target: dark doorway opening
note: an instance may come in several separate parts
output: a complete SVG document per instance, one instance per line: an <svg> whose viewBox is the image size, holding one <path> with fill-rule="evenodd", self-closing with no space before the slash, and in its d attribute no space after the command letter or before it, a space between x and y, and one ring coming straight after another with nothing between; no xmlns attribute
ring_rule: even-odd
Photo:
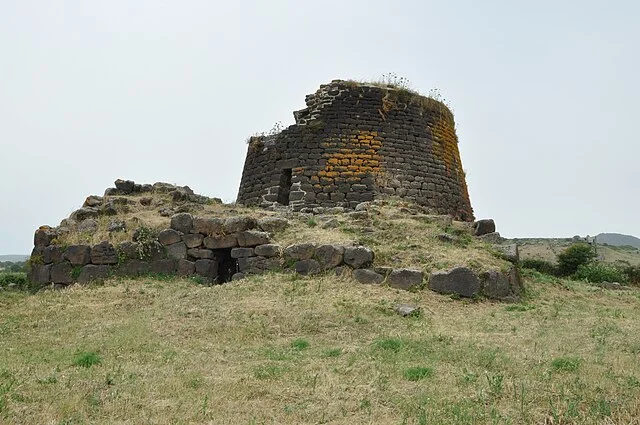
<svg viewBox="0 0 640 425"><path fill-rule="evenodd" d="M282 205L289 205L289 197L291 185L292 175L292 169L283 169L281 172L279 183L278 197L277 202Z"/></svg>
<svg viewBox="0 0 640 425"><path fill-rule="evenodd" d="M231 257L231 249L215 249L214 252L214 259L217 263L217 276L215 279L215 283L221 284L222 283L229 282L232 280L232 276L238 271L238 265L237 260Z"/></svg>

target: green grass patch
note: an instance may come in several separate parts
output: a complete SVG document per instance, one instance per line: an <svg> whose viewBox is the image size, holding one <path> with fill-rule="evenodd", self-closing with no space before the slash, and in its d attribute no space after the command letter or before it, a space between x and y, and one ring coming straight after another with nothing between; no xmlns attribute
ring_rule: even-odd
<svg viewBox="0 0 640 425"><path fill-rule="evenodd" d="M416 381L427 378L433 376L434 371L433 368L425 367L412 367L404 370L403 375L406 380L411 381Z"/></svg>
<svg viewBox="0 0 640 425"><path fill-rule="evenodd" d="M574 357L561 357L553 360L551 363L552 368L556 371L567 372L573 372L578 370L582 361L580 358Z"/></svg>
<svg viewBox="0 0 640 425"><path fill-rule="evenodd" d="M89 368L95 365L98 365L102 363L101 357L95 352L80 352L76 354L76 355L73 361L73 365L86 368Z"/></svg>

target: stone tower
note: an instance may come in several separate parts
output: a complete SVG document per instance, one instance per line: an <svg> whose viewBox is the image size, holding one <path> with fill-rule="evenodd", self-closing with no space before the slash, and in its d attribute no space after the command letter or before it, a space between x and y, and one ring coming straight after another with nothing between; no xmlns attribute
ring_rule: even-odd
<svg viewBox="0 0 640 425"><path fill-rule="evenodd" d="M473 215L460 156L453 115L443 103L401 88L339 80L334 80L306 98L307 108L294 112L295 124L274 135L250 137L238 198L238 203L266 207L279 204L288 205L297 210L307 207L355 207L358 203L371 200L382 195L393 195L412 200L441 214L449 214L458 219L472 221Z"/></svg>

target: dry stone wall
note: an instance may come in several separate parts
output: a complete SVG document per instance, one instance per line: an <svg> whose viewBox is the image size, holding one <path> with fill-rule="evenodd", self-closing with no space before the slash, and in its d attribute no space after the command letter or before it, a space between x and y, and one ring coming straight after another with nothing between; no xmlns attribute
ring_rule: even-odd
<svg viewBox="0 0 640 425"><path fill-rule="evenodd" d="M458 219L472 221L473 215L459 152L453 115L443 103L404 90L336 80L322 87L314 94L306 97L307 108L293 113L297 122L278 134L250 138L238 199L241 204L265 206L289 205L295 210L311 209L315 207L343 207L352 208L364 201L369 201L381 195L393 195L412 200L441 214L449 214Z"/></svg>

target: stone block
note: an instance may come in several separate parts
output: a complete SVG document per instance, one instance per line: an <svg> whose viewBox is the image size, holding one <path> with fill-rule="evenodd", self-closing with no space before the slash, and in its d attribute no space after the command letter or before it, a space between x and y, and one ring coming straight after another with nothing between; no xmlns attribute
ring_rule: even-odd
<svg viewBox="0 0 640 425"><path fill-rule="evenodd" d="M166 246L181 242L183 233L173 229L164 229L158 233L158 241L164 246Z"/></svg>
<svg viewBox="0 0 640 425"><path fill-rule="evenodd" d="M477 275L471 270L465 267L457 267L447 271L439 271L432 273L429 278L429 288L434 291L445 294L457 294L466 297L472 297L480 294L481 286L481 282Z"/></svg>
<svg viewBox="0 0 640 425"><path fill-rule="evenodd" d="M193 216L188 213L179 213L171 216L171 223L170 227L175 230L184 234L190 233L193 228Z"/></svg>
<svg viewBox="0 0 640 425"><path fill-rule="evenodd" d="M163 259L159 260L153 261L149 263L149 272L157 274L171 274L175 273L176 269L176 260L172 259Z"/></svg>
<svg viewBox="0 0 640 425"><path fill-rule="evenodd" d="M346 247L344 254L344 262L348 265L355 269L366 268L370 266L373 262L374 258L374 254L372 250L366 247L362 246L356 246L352 247Z"/></svg>
<svg viewBox="0 0 640 425"><path fill-rule="evenodd" d="M180 276L187 276L191 275L195 273L195 262L189 261L185 259L180 259L177 263L177 274Z"/></svg>
<svg viewBox="0 0 640 425"><path fill-rule="evenodd" d="M204 246L209 249L215 249L232 248L238 246L237 236L234 234L230 234L228 235L214 235L205 237L203 241Z"/></svg>
<svg viewBox="0 0 640 425"><path fill-rule="evenodd" d="M43 261L46 264L54 263L62 261L63 257L63 253L61 248L56 245L49 245L44 248L42 253Z"/></svg>
<svg viewBox="0 0 640 425"><path fill-rule="evenodd" d="M268 233L255 230L248 230L237 233L237 237L238 243L241 247L253 247L259 245L266 244L270 242L269 234Z"/></svg>
<svg viewBox="0 0 640 425"><path fill-rule="evenodd" d="M94 264L99 265L118 264L118 256L116 251L114 247L108 241L103 241L96 245L91 248L91 263Z"/></svg>
<svg viewBox="0 0 640 425"><path fill-rule="evenodd" d="M74 245L68 246L63 254L63 258L69 261L73 266L79 265L83 265L87 264L91 262L91 247L87 245Z"/></svg>
<svg viewBox="0 0 640 425"><path fill-rule="evenodd" d="M354 279L361 283L366 284L381 284L384 280L384 276L370 269L357 269L353 271L353 275Z"/></svg>
<svg viewBox="0 0 640 425"><path fill-rule="evenodd" d="M408 290L413 288L418 287L422 284L424 277L424 273L420 270L408 269L393 269L389 274L387 278L387 283L392 287L400 289Z"/></svg>
<svg viewBox="0 0 640 425"><path fill-rule="evenodd" d="M73 266L69 262L65 261L55 264L51 265L50 274L50 278L51 282L61 284L67 284L72 283L73 280L71 275L73 270Z"/></svg>
<svg viewBox="0 0 640 425"><path fill-rule="evenodd" d="M305 260L300 260L295 263L295 269L296 273L303 275L310 275L319 273L322 269L318 261L311 259L307 259Z"/></svg>
<svg viewBox="0 0 640 425"><path fill-rule="evenodd" d="M338 245L325 244L319 246L316 248L314 257L319 263L322 268L325 269L335 268L343 263L345 250L344 246Z"/></svg>
<svg viewBox="0 0 640 425"><path fill-rule="evenodd" d="M228 234L241 232L253 229L257 226L257 222L254 218L246 216L236 216L225 219L223 227L224 233Z"/></svg>
<svg viewBox="0 0 640 425"><path fill-rule="evenodd" d="M208 235L221 234L223 233L224 219L218 218L194 217L193 220L193 232L208 236Z"/></svg>
<svg viewBox="0 0 640 425"><path fill-rule="evenodd" d="M102 280L106 279L110 276L111 272L111 267L107 265L100 265L88 264L83 267L80 273L77 278L77 282L80 284L85 284L94 281Z"/></svg>
<svg viewBox="0 0 640 425"><path fill-rule="evenodd" d="M264 217L259 219L257 223L260 228L261 229L266 232L273 233L277 233L283 231L288 228L290 224L288 220L283 218L277 217Z"/></svg>
<svg viewBox="0 0 640 425"><path fill-rule="evenodd" d="M199 248L202 244L204 238L203 234L197 233L190 233L192 234L187 234L183 235L183 241L185 244L187 248Z"/></svg>
<svg viewBox="0 0 640 425"><path fill-rule="evenodd" d="M264 245L259 245L254 248L255 255L269 258L270 257L278 257L282 249L280 245L274 244L262 244Z"/></svg>
<svg viewBox="0 0 640 425"><path fill-rule="evenodd" d="M231 248L231 252L230 254L232 258L239 259L237 258L251 257L255 256L254 249L252 248L241 247Z"/></svg>
<svg viewBox="0 0 640 425"><path fill-rule="evenodd" d="M208 249L198 248L193 248L195 249L191 249L187 250L187 254L189 258L198 259L212 259L214 258L214 254L212 250Z"/></svg>
<svg viewBox="0 0 640 425"><path fill-rule="evenodd" d="M186 259L187 253L187 247L185 243L181 242L177 242L170 245L166 246L166 253L168 258L176 260Z"/></svg>
<svg viewBox="0 0 640 425"><path fill-rule="evenodd" d="M296 260L294 261L307 260L313 258L316 249L315 244L311 243L299 243L297 244L293 244L285 248L283 252L283 256L285 260Z"/></svg>

